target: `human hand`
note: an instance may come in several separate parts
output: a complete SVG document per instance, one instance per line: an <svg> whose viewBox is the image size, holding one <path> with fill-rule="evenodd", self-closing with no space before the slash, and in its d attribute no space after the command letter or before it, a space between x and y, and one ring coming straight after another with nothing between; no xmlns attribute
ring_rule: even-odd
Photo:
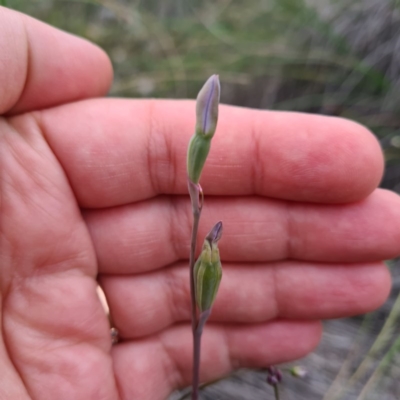
<svg viewBox="0 0 400 400"><path fill-rule="evenodd" d="M1 335L0 340L0 399L70 400L165 399L175 388L190 384L192 353L188 266L191 211L186 189L185 163L186 148L194 126L194 105L193 101L89 99L107 93L113 75L106 55L93 45L0 6L0 147L1 151L0 268ZM238 367L262 367L302 357L317 345L321 332L319 320L363 313L380 306L390 290L390 276L382 261L400 254L400 202L396 194L377 189L384 163L379 145L367 130L352 122L335 118L280 112L268 112L221 106L219 124L201 182L207 197L200 230L201 238L219 218L224 221L224 237L220 244L224 275L212 316L203 335L201 380L217 379ZM110 327L96 293L97 277L103 287L122 342L111 347Z"/></svg>

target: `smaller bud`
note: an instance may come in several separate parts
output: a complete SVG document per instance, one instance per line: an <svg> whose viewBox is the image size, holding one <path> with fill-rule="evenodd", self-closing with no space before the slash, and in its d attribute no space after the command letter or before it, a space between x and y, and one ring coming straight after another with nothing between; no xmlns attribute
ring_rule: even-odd
<svg viewBox="0 0 400 400"><path fill-rule="evenodd" d="M196 108L196 124L195 133L192 137L189 144L187 156L187 171L189 179L196 184L198 183L207 157L210 149L211 141L216 129L218 117L218 109L220 93L220 83L217 75L212 75L206 82L200 91L197 97Z"/></svg>
<svg viewBox="0 0 400 400"><path fill-rule="evenodd" d="M267 368L267 372L268 374L266 379L268 384L275 386L282 381L282 373L279 369L274 366L271 366Z"/></svg>
<svg viewBox="0 0 400 400"><path fill-rule="evenodd" d="M215 300L216 296L222 276L222 269L217 242L222 237L222 222L218 222L212 229L206 237L203 246L202 251L194 267L195 290L196 302L200 313L210 310Z"/></svg>
<svg viewBox="0 0 400 400"><path fill-rule="evenodd" d="M277 377L275 376L277 375L268 375L267 378L267 383L272 386L274 386L278 385L279 381Z"/></svg>
<svg viewBox="0 0 400 400"><path fill-rule="evenodd" d="M278 382L280 382L282 381L282 374L281 370L277 369L275 377L276 376L278 380Z"/></svg>
<svg viewBox="0 0 400 400"><path fill-rule="evenodd" d="M213 243L217 244L217 242L221 239L222 235L223 226L222 221L217 222L215 225L205 238L209 243Z"/></svg>

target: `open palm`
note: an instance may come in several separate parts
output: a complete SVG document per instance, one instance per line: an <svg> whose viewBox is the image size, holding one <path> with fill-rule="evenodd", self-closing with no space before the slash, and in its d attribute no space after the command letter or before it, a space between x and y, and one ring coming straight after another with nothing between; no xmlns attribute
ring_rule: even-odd
<svg viewBox="0 0 400 400"><path fill-rule="evenodd" d="M108 91L112 74L110 64L104 53L93 45L27 17L0 7L0 150L0 304L1 308L0 367L0 399L70 400L165 399L172 390L191 382L191 353L190 308L187 257L189 251L190 207L186 192L185 153L194 125L194 105L192 101L92 99ZM224 274L218 298L203 338L202 380L216 379L241 366L265 366L302 357L317 345L321 331L318 320L366 312L381 305L390 289L390 277L381 260L400 255L400 202L395 194L375 189L382 174L382 154L373 136L363 128L346 120L297 114L254 111L221 106L220 123L202 182L207 198L199 235L203 236L216 220L223 219L226 232L220 246ZM122 342L112 347L108 322L96 293L98 280L104 289Z"/></svg>

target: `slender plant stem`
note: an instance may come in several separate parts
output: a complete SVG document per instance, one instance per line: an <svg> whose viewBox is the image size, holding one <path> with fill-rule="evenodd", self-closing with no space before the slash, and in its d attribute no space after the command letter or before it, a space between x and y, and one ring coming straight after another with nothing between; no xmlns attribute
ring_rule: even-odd
<svg viewBox="0 0 400 400"><path fill-rule="evenodd" d="M193 365L192 396L192 400L198 400L199 390L199 379L200 359L201 337L201 331L200 333L198 329L196 329L193 338ZM199 323L200 325L200 321L199 319Z"/></svg>
<svg viewBox="0 0 400 400"><path fill-rule="evenodd" d="M190 273L190 281L191 303L192 327L193 334L195 333L197 324L196 302L195 295L194 269L195 261L195 253L196 249L197 237L198 230L201 212L201 209L193 213L193 223L191 239L190 259L189 263Z"/></svg>
<svg viewBox="0 0 400 400"><path fill-rule="evenodd" d="M193 222L191 238L190 253L189 263L190 275L191 308L192 324L192 331L194 336L197 326L197 314L196 309L195 288L194 275L195 257L197 240L198 230L201 213L203 202L203 192L201 186L192 182L188 178L188 187L191 200L193 217Z"/></svg>
<svg viewBox="0 0 400 400"><path fill-rule="evenodd" d="M194 351L193 374L193 380L192 384L193 388L192 395L192 400L198 400L199 390L199 383L200 361L201 338L204 326L210 314L211 310L208 310L200 314L198 324L195 331L194 338L194 343L193 347Z"/></svg>
<svg viewBox="0 0 400 400"><path fill-rule="evenodd" d="M393 334L397 320L400 318L400 294L399 294L381 330L364 358L350 378L345 382L334 382L331 387L324 396L323 400L334 400L342 398L344 394L352 389L356 384L359 381L364 377L373 364L373 360L374 358L390 340L390 339ZM358 342L360 339L359 333L354 341ZM364 327L364 321L361 329L361 331ZM370 318L370 314L366 317L366 318ZM351 360L346 360L349 364ZM342 372L342 367L340 373Z"/></svg>
<svg viewBox="0 0 400 400"><path fill-rule="evenodd" d="M368 329L371 324L373 314L371 313L365 316L360 327L359 327L356 335L353 341L352 347L349 351L344 362L343 362L337 375L325 394L322 400L336 400L342 397L344 390L348 391L346 386L348 378L350 372L351 364L359 353L363 336Z"/></svg>
<svg viewBox="0 0 400 400"><path fill-rule="evenodd" d="M370 349L360 365L355 372L351 377L348 384L352 386L357 381L361 379L366 373L371 366L373 357L387 344L393 334L395 328L396 322L400 317L400 294L399 294L382 328Z"/></svg>
<svg viewBox="0 0 400 400"><path fill-rule="evenodd" d="M377 367L372 374L365 385L357 399L358 400L364 400L368 394L372 392L374 386L393 362L393 358L399 353L400 349L400 334L390 348L381 360Z"/></svg>
<svg viewBox="0 0 400 400"><path fill-rule="evenodd" d="M225 377L221 379L215 379L215 380L200 384L199 385L199 389L203 389L208 387L218 382L219 382L226 378ZM184 400L190 397L190 396L192 392L192 388L190 388L184 393L182 395L178 400Z"/></svg>
<svg viewBox="0 0 400 400"><path fill-rule="evenodd" d="M373 344L360 364L357 369L347 381L342 383L341 387L332 395L322 400L334 400L343 398L344 394L354 388L359 381L365 376L372 366L374 358L388 342L393 334L396 322L400 317L400 294L399 294L381 330L377 336Z"/></svg>
<svg viewBox="0 0 400 400"><path fill-rule="evenodd" d="M195 254L198 228L200 219L201 209L196 213L193 213L193 223L191 244L190 259L190 280L191 302L192 325L193 343L193 361L192 394L192 400L198 400L199 372L200 342L197 349L196 343L201 341L197 338L197 314L196 310L195 289L194 274Z"/></svg>
<svg viewBox="0 0 400 400"><path fill-rule="evenodd" d="M277 384L273 386L274 390L275 399L278 400L280 400L279 389L279 385Z"/></svg>
<svg viewBox="0 0 400 400"><path fill-rule="evenodd" d="M200 338L198 335L198 330L201 321L197 322L197 314L195 294L194 268L195 264L195 256L198 230L202 207L203 201L203 193L200 185L192 182L188 179L188 187L191 200L193 216L193 223L191 239L190 254L189 264L190 274L191 309L193 342L193 365L192 398L194 400L198 399L200 353ZM201 327L200 337L202 331L202 325Z"/></svg>

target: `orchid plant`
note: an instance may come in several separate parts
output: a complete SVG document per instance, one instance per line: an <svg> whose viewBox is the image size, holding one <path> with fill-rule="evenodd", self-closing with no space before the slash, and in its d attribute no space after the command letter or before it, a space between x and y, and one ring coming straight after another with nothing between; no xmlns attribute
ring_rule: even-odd
<svg viewBox="0 0 400 400"><path fill-rule="evenodd" d="M193 222L191 239L189 265L190 273L191 313L193 341L193 363L192 400L198 400L199 394L199 382L201 337L205 324L211 313L212 307L215 300L222 276L222 270L218 246L218 242L222 235L222 221L217 222L205 238L199 257L195 261L195 256L200 218L204 202L204 194L199 181L208 155L210 150L211 142L216 130L218 118L218 111L220 96L220 84L218 75L212 75L206 82L198 94L196 104L196 123L195 132L190 141L187 154L187 176L188 190L190 195L193 217ZM275 398L279 400L278 385L282 378L281 372L276 368L271 366L268 370L267 382L274 387Z"/></svg>
<svg viewBox="0 0 400 400"><path fill-rule="evenodd" d="M192 400L197 400L199 395L199 377L201 337L204 326L211 313L212 306L215 300L222 276L222 271L218 247L218 243L222 234L222 221L217 222L206 237L199 258L195 262L195 255L200 217L204 201L204 194L199 182L206 159L208 155L217 124L220 93L220 85L218 75L213 75L207 81L198 94L196 106L196 125L195 132L190 141L187 156L187 172L188 188L191 200L193 216L193 223L191 240L189 266L190 270L191 306L193 343L193 365Z"/></svg>

